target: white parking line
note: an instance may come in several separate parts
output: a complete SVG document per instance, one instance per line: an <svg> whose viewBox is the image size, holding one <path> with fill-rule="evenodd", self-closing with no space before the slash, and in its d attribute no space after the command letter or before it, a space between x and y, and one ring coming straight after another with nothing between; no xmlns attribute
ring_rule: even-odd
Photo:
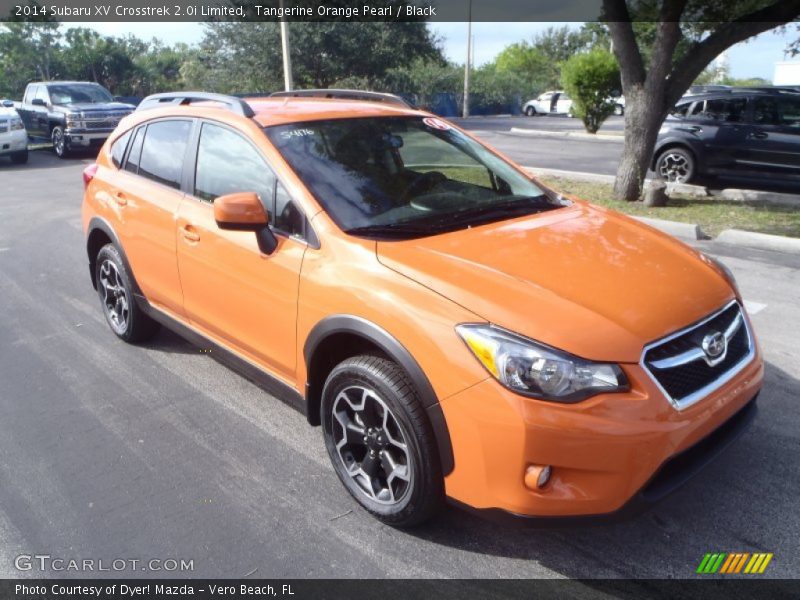
<svg viewBox="0 0 800 600"><path fill-rule="evenodd" d="M744 300L745 307L748 313L752 316L765 309L768 305L766 304L748 300Z"/></svg>

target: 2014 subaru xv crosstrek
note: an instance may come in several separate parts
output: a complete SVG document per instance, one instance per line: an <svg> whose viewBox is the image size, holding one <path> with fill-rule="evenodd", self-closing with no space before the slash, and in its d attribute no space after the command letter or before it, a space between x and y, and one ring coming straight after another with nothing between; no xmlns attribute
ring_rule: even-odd
<svg viewBox="0 0 800 600"><path fill-rule="evenodd" d="M312 425L320 425L335 472L354 499L380 519L395 526L410 526L429 518L445 498L489 514L553 518L626 514L667 494L712 457L750 423L764 374L761 355L733 277L722 264L630 218L551 190L451 123L387 95L329 90L248 101L203 93L160 94L149 98L115 130L85 175L83 218L92 280L111 330L128 343L146 340L161 323L206 346L276 394L301 406Z"/></svg>

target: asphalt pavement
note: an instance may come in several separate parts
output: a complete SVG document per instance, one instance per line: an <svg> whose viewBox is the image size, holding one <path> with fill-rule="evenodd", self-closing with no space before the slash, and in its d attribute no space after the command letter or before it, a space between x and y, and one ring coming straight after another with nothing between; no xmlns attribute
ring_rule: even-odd
<svg viewBox="0 0 800 600"><path fill-rule="evenodd" d="M24 168L0 160L0 510L0 577L42 576L37 570L18 571L14 557L29 554L94 561L170 559L193 561L192 572L141 571L141 566L103 573L45 572L49 576L338 577L633 577L690 578L706 552L773 552L775 556L764 576L789 577L800 573L800 480L796 475L800 457L800 364L798 306L800 299L799 257L701 242L702 249L725 260L738 278L767 360L766 382L759 401L761 411L753 427L700 476L645 515L619 524L556 530L534 530L495 525L451 508L426 527L404 532L381 525L355 506L329 466L319 429L310 428L302 415L176 336L163 330L150 344L136 347L119 342L107 327L88 276L80 218L81 172L88 160L59 161L47 152L35 152Z"/></svg>

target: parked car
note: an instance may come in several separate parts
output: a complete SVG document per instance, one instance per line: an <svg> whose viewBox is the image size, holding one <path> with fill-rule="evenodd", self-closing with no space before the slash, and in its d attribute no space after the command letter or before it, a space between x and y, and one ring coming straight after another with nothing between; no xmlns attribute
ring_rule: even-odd
<svg viewBox="0 0 800 600"><path fill-rule="evenodd" d="M687 182L718 176L730 178L780 182L800 182L800 93L778 89L738 89L734 88L685 97L680 100L662 125L656 144L651 166L658 175L668 181Z"/></svg>
<svg viewBox="0 0 800 600"><path fill-rule="evenodd" d="M123 103L115 102L110 93L99 84L90 82L51 81L31 83L27 86L21 106L17 109L25 124L32 142L50 142L56 155L61 158L65 158L73 151L78 149L99 148L118 124L121 119L131 113L134 107Z"/></svg>
<svg viewBox="0 0 800 600"><path fill-rule="evenodd" d="M572 101L564 91L548 91L541 94L536 98L527 102L523 107L523 113L528 116L533 116L545 114L563 114L572 117Z"/></svg>
<svg viewBox="0 0 800 600"><path fill-rule="evenodd" d="M572 109L573 101L564 91L549 91L542 94L536 98L527 102L523 107L523 113L528 116L535 116L543 114L564 114L570 117L574 116ZM623 95L619 95L609 99L614 103L614 114L619 116L624 115L625 107L625 99Z"/></svg>
<svg viewBox="0 0 800 600"><path fill-rule="evenodd" d="M554 517L597 515L638 510L674 489L736 437L752 419L764 372L762 357L734 278L721 263L631 218L555 192L453 124L386 95L339 91L335 98L286 96L257 100L188 92L150 96L116 129L84 175L83 223L90 276L111 331L127 343L147 340L163 325L173 328L303 410L311 425L319 425L335 472L355 501L388 524L407 527L429 518L447 496L459 504L501 516Z"/></svg>
<svg viewBox="0 0 800 600"><path fill-rule="evenodd" d="M4 100L0 107L0 157L8 156L14 163L21 164L28 162L28 136L22 120L15 109L6 105Z"/></svg>

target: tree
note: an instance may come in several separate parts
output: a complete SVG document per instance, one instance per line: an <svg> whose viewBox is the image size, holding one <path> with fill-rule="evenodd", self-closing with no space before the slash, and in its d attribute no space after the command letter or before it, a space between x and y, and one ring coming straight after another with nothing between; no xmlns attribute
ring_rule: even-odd
<svg viewBox="0 0 800 600"><path fill-rule="evenodd" d="M610 52L598 48L587 53L577 54L562 64L562 81L564 88L573 102L572 112L582 120L588 133L596 133L604 120L614 112L615 104L611 97L620 86L620 77L618 65L614 57Z"/></svg>
<svg viewBox="0 0 800 600"><path fill-rule="evenodd" d="M371 86L379 83L389 70L401 67L416 59L443 60L437 41L422 22L340 22L294 22L290 24L292 45L291 56L296 87L329 87L345 79L362 81ZM184 70L187 75L207 88L219 91L257 92L283 89L279 25L271 22L229 23L208 23L204 40L194 62Z"/></svg>
<svg viewBox="0 0 800 600"><path fill-rule="evenodd" d="M561 78L560 71L562 63L578 53L590 48L594 40L589 29L583 28L579 30L573 29L568 26L550 27L545 30L534 35L530 46L545 58L544 71L546 82L546 87L551 89L559 87Z"/></svg>
<svg viewBox="0 0 800 600"><path fill-rule="evenodd" d="M520 79L524 89L520 90L530 97L534 97L545 90L551 82L550 77L550 62L547 56L539 49L524 41L512 44L502 50L495 60L495 66L498 73L505 74L512 74Z"/></svg>
<svg viewBox="0 0 800 600"><path fill-rule="evenodd" d="M613 50L620 66L623 92L626 99L625 140L614 188L616 198L633 201L639 197L660 126L670 109L707 66L722 52L737 43L786 23L800 16L800 0L729 0L725 2L702 0L603 0L603 16L613 41ZM640 21L650 20L650 27L638 33L634 17ZM645 33L653 34L649 40Z"/></svg>

